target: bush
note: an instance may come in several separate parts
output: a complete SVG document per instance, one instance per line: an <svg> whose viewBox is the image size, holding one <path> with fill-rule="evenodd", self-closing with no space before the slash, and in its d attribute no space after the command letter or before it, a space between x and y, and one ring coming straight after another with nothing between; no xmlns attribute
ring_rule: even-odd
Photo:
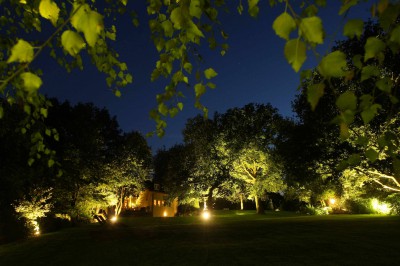
<svg viewBox="0 0 400 266"><path fill-rule="evenodd" d="M323 207L321 206L315 207L311 205L307 205L303 208L302 208L301 212L310 215L327 215L333 210L329 207Z"/></svg>
<svg viewBox="0 0 400 266"><path fill-rule="evenodd" d="M73 225L68 219L52 216L48 216L50 217L44 217L39 219L39 223L40 229L42 233L46 233L58 231L65 228L71 227Z"/></svg>
<svg viewBox="0 0 400 266"><path fill-rule="evenodd" d="M369 199L357 199L353 200L347 200L345 204L345 207L353 214L371 214L375 213L371 205L371 200Z"/></svg>

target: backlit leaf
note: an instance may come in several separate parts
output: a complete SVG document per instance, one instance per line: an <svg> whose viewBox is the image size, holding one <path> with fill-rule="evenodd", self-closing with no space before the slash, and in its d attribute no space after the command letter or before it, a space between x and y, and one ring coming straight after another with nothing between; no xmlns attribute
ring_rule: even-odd
<svg viewBox="0 0 400 266"><path fill-rule="evenodd" d="M180 101L177 105L177 107L180 108L178 109L182 111L183 109L183 103L181 102Z"/></svg>
<svg viewBox="0 0 400 266"><path fill-rule="evenodd" d="M354 93L350 91L347 91L340 95L336 101L336 104L338 108L342 111L350 110L354 111L357 107L357 98Z"/></svg>
<svg viewBox="0 0 400 266"><path fill-rule="evenodd" d="M168 108L164 103L160 103L158 106L158 109L159 113L160 113L165 116L168 114Z"/></svg>
<svg viewBox="0 0 400 266"><path fill-rule="evenodd" d="M293 39L288 41L285 45L284 49L284 53L285 57L289 63L296 72L298 72L306 59L306 45L301 40L297 39Z"/></svg>
<svg viewBox="0 0 400 266"><path fill-rule="evenodd" d="M161 25L164 31L164 35L167 37L172 37L174 31L173 26L171 22L172 21L166 20L161 23Z"/></svg>
<svg viewBox="0 0 400 266"><path fill-rule="evenodd" d="M259 9L258 4L259 0L248 0L248 3L249 7L248 11L250 15L250 16L255 17L258 15L259 11Z"/></svg>
<svg viewBox="0 0 400 266"><path fill-rule="evenodd" d="M98 39L99 35L102 31L104 26L103 25L103 16L96 12L90 9L89 5L85 4L80 7L75 4L75 8L80 8L74 15L71 19L71 23L74 28L79 32L83 33L87 42L89 46L94 47Z"/></svg>
<svg viewBox="0 0 400 266"><path fill-rule="evenodd" d="M206 88L203 84L199 83L194 86L195 92L196 97L200 97L202 95L206 92Z"/></svg>
<svg viewBox="0 0 400 266"><path fill-rule="evenodd" d="M364 49L365 48L364 62L365 61L369 60L368 59L376 57L376 56L384 50L386 46L384 42L375 37L369 37L366 42Z"/></svg>
<svg viewBox="0 0 400 266"><path fill-rule="evenodd" d="M213 78L218 75L213 68L209 68L204 71L204 76L205 74L206 79L210 79Z"/></svg>
<svg viewBox="0 0 400 266"><path fill-rule="evenodd" d="M57 5L56 3L51 0L41 0L40 4L39 5L39 12L42 17L50 20L53 25L55 26L57 22L59 15L60 10Z"/></svg>
<svg viewBox="0 0 400 266"><path fill-rule="evenodd" d="M276 34L280 37L284 39L289 40L289 36L292 31L296 29L296 24L293 18L286 12L283 13L277 17L273 23L273 28Z"/></svg>
<svg viewBox="0 0 400 266"><path fill-rule="evenodd" d="M23 82L23 89L29 92L34 92L38 90L42 84L42 82L41 78L34 74L30 72L25 72L20 75L20 77Z"/></svg>
<svg viewBox="0 0 400 266"><path fill-rule="evenodd" d="M320 98L322 97L324 93L325 85L322 83L318 84L313 84L307 87L307 99L310 104L313 111L314 111L318 103Z"/></svg>
<svg viewBox="0 0 400 266"><path fill-rule="evenodd" d="M202 10L200 4L200 0L193 0L191 1L190 2L189 11L190 15L195 17L199 19L200 19L202 14Z"/></svg>
<svg viewBox="0 0 400 266"><path fill-rule="evenodd" d="M21 39L11 48L11 55L7 61L7 63L18 62L22 62L20 63L26 62L30 62L33 60L34 52L33 47L27 42Z"/></svg>
<svg viewBox="0 0 400 266"><path fill-rule="evenodd" d="M324 36L322 22L320 18L316 16L312 16L314 17L310 17L304 18L302 19L299 27L301 34L302 37L307 41L311 43L320 44L322 45Z"/></svg>
<svg viewBox="0 0 400 266"><path fill-rule="evenodd" d="M362 20L358 19L353 19L351 20L350 20L345 24L344 29L343 35L349 37L349 38L353 38L355 36L359 39L363 31L364 22Z"/></svg>
<svg viewBox="0 0 400 266"><path fill-rule="evenodd" d="M85 47L85 43L81 36L77 33L73 31L69 30L65 30L67 31L64 31L61 37L61 42L63 47L71 56L75 56L79 53L81 49Z"/></svg>
<svg viewBox="0 0 400 266"><path fill-rule="evenodd" d="M334 51L323 58L317 68L320 74L325 77L327 78L334 77L341 77L345 76L346 72L344 70L347 64L346 60L346 56L343 52L339 51Z"/></svg>
<svg viewBox="0 0 400 266"><path fill-rule="evenodd" d="M170 18L173 24L174 28L178 29L178 30L182 28L182 24L183 24L185 20L182 12L182 8L180 7L176 7L178 8L173 9L171 13Z"/></svg>

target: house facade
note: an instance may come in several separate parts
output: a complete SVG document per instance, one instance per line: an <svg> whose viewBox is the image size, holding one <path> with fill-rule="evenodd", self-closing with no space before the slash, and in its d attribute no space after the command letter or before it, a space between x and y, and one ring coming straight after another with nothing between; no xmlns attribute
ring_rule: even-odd
<svg viewBox="0 0 400 266"><path fill-rule="evenodd" d="M125 199L123 207L124 210L131 210L144 212L149 213L154 217L173 217L177 214L178 210L178 202L177 198L172 201L168 199L168 194L158 191L154 191L147 189L141 192L140 192L139 196L135 197L136 196L130 196Z"/></svg>

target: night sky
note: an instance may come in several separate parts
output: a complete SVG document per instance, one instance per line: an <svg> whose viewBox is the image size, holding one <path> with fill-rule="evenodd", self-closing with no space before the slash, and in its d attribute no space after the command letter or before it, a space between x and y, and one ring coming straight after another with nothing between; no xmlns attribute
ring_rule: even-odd
<svg viewBox="0 0 400 266"><path fill-rule="evenodd" d="M292 117L291 103L297 92L299 81L299 75L295 73L285 59L283 53L284 41L275 35L272 29L273 20L284 11L284 5L279 5L272 9L266 6L269 1L261 1L259 18L255 19L246 14L238 15L234 7L230 14L221 14L222 29L230 35L228 41L230 48L226 55L222 57L217 50L201 49L201 53L204 59L203 69L211 67L218 71L218 76L212 80L218 87L214 90L208 90L200 101L208 108L210 116L215 112L223 112L230 108L243 106L248 103L270 103L279 110L283 116ZM121 128L126 132L135 130L145 134L155 129L155 122L149 119L149 111L156 106L155 95L163 90L166 83L165 79L155 83L150 82L150 74L158 59L156 50L151 40L147 22L148 18L144 6L137 6L140 24L136 29L132 24L129 16L124 17L117 25L117 40L113 45L120 55L120 59L127 63L128 67L134 78L134 82L122 90L122 97L116 98L106 84L104 75L100 73L90 64L90 60L84 60L84 71L76 70L69 74L53 61L46 61L43 67L44 73L42 77L43 85L40 91L50 97L55 97L61 100L67 100L74 104L80 102L92 102L99 107L106 107L112 116L116 116ZM147 139L154 152L164 146L168 148L174 144L182 142L182 130L187 119L193 117L202 112L193 107L194 99L192 90L187 88L184 102L184 111L180 113L173 119L167 119L168 125L165 136L161 139L153 137ZM340 1L334 1L338 5L328 7L322 10L319 15L323 21L328 42L342 38L342 18L337 15ZM366 18L368 14L367 7L362 6L350 12L349 17L354 18ZM307 61L302 69L316 67L315 57L310 52ZM324 45L318 50L322 53L329 51L329 45ZM204 47L209 45L203 40ZM334 31L340 31L334 36Z"/></svg>

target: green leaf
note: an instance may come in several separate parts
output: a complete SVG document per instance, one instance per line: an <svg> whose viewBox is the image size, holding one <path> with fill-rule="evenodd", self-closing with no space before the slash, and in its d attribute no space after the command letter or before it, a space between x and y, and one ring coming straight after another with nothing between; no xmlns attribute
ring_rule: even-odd
<svg viewBox="0 0 400 266"><path fill-rule="evenodd" d="M158 109L159 113L160 113L165 116L168 114L168 108L164 103L160 103L158 106Z"/></svg>
<svg viewBox="0 0 400 266"><path fill-rule="evenodd" d="M115 96L117 97L121 97L121 91L117 89L114 91Z"/></svg>
<svg viewBox="0 0 400 266"><path fill-rule="evenodd" d="M178 102L177 105L177 106L181 112L183 110L183 106L184 106L182 102Z"/></svg>
<svg viewBox="0 0 400 266"><path fill-rule="evenodd" d="M392 89L393 83L393 82L389 77L385 77L383 78L378 80L375 84L378 88L378 89L382 91L390 94Z"/></svg>
<svg viewBox="0 0 400 266"><path fill-rule="evenodd" d="M350 91L346 91L340 95L336 101L336 105L341 111L352 110L352 111L356 110L357 106L357 98L354 93Z"/></svg>
<svg viewBox="0 0 400 266"><path fill-rule="evenodd" d="M175 117L179 112L179 109L175 107L174 107L169 110L169 114L171 118Z"/></svg>
<svg viewBox="0 0 400 266"><path fill-rule="evenodd" d="M213 68L209 68L204 71L204 76L205 74L206 79L211 79L217 76L218 75Z"/></svg>
<svg viewBox="0 0 400 266"><path fill-rule="evenodd" d="M11 49L11 55L7 61L7 63L18 62L28 62L28 63L32 61L34 56L34 51L32 46L27 42L22 39L19 39L17 43Z"/></svg>
<svg viewBox="0 0 400 266"><path fill-rule="evenodd" d="M363 120L364 124L368 124L378 113L378 111L381 107L381 105L379 104L374 104L366 108L361 112L361 116Z"/></svg>
<svg viewBox="0 0 400 266"><path fill-rule="evenodd" d="M313 111L314 111L318 103L320 98L322 97L324 93L325 85L322 83L318 84L313 84L309 86L308 85L307 94L307 99L310 104Z"/></svg>
<svg viewBox="0 0 400 266"><path fill-rule="evenodd" d="M48 110L45 108L40 108L40 113L43 117L47 118L48 114Z"/></svg>
<svg viewBox="0 0 400 266"><path fill-rule="evenodd" d="M273 29L278 36L286 40L289 40L289 36L292 31L296 29L296 24L294 19L286 12L285 12L281 14L281 15L277 17L273 23Z"/></svg>
<svg viewBox="0 0 400 266"><path fill-rule="evenodd" d="M351 166L357 165L361 162L361 158L360 154L353 154L349 156L348 161L349 165L353 165Z"/></svg>
<svg viewBox="0 0 400 266"><path fill-rule="evenodd" d="M48 167L50 168L54 165L55 161L53 159L49 159L48 162Z"/></svg>
<svg viewBox="0 0 400 266"><path fill-rule="evenodd" d="M289 63L296 72L298 72L305 61L307 57L306 54L306 45L301 40L297 39L293 39L288 41L285 45L284 50L285 57Z"/></svg>
<svg viewBox="0 0 400 266"><path fill-rule="evenodd" d="M400 25L399 25L395 27L392 31L390 35L390 41L392 42L396 42L394 43L400 44Z"/></svg>
<svg viewBox="0 0 400 266"><path fill-rule="evenodd" d="M190 2L189 11L190 15L195 17L199 19L201 18L202 12L200 0L191 0Z"/></svg>
<svg viewBox="0 0 400 266"><path fill-rule="evenodd" d="M211 82L207 82L206 86L210 88L211 89L215 89L216 88L216 84L215 84Z"/></svg>
<svg viewBox="0 0 400 266"><path fill-rule="evenodd" d="M363 31L364 22L362 20L358 19L354 19L350 20L345 24L344 29L343 35L347 37L352 38L356 36L358 38L360 38Z"/></svg>
<svg viewBox="0 0 400 266"><path fill-rule="evenodd" d="M357 5L358 1L359 0L346 0L348 1L343 1L343 5L341 7L339 11L339 15L343 15L347 10L353 6Z"/></svg>
<svg viewBox="0 0 400 266"><path fill-rule="evenodd" d="M0 106L0 118L1 120L4 116L4 110L2 106Z"/></svg>
<svg viewBox="0 0 400 266"><path fill-rule="evenodd" d="M202 95L206 92L206 87L201 83L199 83L194 86L195 92L195 94L196 98L200 97Z"/></svg>
<svg viewBox="0 0 400 266"><path fill-rule="evenodd" d="M99 35L102 31L104 27L103 24L103 17L97 12L90 9L89 5L83 4L76 13L75 13L71 19L71 23L74 28L79 32L83 32L86 40L90 47L94 47L98 39ZM75 9L79 7L79 5L75 3Z"/></svg>
<svg viewBox="0 0 400 266"><path fill-rule="evenodd" d="M47 136L51 136L51 130L50 129L46 129L45 132L45 133Z"/></svg>
<svg viewBox="0 0 400 266"><path fill-rule="evenodd" d="M164 31L164 35L167 37L172 37L173 35L174 30L171 21L167 20L161 23L161 27L162 27Z"/></svg>
<svg viewBox="0 0 400 266"><path fill-rule="evenodd" d="M258 15L259 11L259 9L258 4L259 0L248 0L248 4L249 8L248 11L250 15L250 16L255 17Z"/></svg>
<svg viewBox="0 0 400 266"><path fill-rule="evenodd" d="M28 161L28 165L31 166L32 166L33 162L34 164L35 159L33 158L29 158Z"/></svg>
<svg viewBox="0 0 400 266"><path fill-rule="evenodd" d="M195 42L195 37L204 37L204 35L200 29L198 28L196 24L195 24L191 21L189 21L186 30L188 38L192 41Z"/></svg>
<svg viewBox="0 0 400 266"><path fill-rule="evenodd" d="M346 56L343 52L339 51L334 51L323 58L317 68L320 74L325 77L327 78L334 77L341 77L345 76L346 72L343 70L346 68L347 64L346 60Z"/></svg>
<svg viewBox="0 0 400 266"><path fill-rule="evenodd" d="M39 5L39 12L42 17L50 20L55 27L59 16L60 9L58 7L56 3L51 0L41 0L40 4Z"/></svg>
<svg viewBox="0 0 400 266"><path fill-rule="evenodd" d="M368 65L364 67L363 66L361 73L361 81L363 81L369 79L371 77L378 77L380 75L380 71L379 71L378 67L372 65Z"/></svg>
<svg viewBox="0 0 400 266"><path fill-rule="evenodd" d="M25 91L30 92L30 93L35 92L39 89L42 84L42 82L41 78L34 74L30 72L25 72L20 75L20 77L23 82L23 87Z"/></svg>
<svg viewBox="0 0 400 266"><path fill-rule="evenodd" d="M384 50L386 46L384 42L375 37L369 37L367 40L364 48L365 48L364 62L371 58L374 58Z"/></svg>
<svg viewBox="0 0 400 266"><path fill-rule="evenodd" d="M305 40L311 43L319 44L323 44L324 34L323 29L322 22L320 18L316 16L312 16L314 17L310 17L304 18L302 19L299 27L301 36L303 36Z"/></svg>
<svg viewBox="0 0 400 266"><path fill-rule="evenodd" d="M188 62L186 62L183 67L187 73L191 74L192 70L192 64Z"/></svg>
<svg viewBox="0 0 400 266"><path fill-rule="evenodd" d="M174 28L178 29L179 31L182 27L182 24L183 26L185 20L182 8L180 7L176 7L178 8L173 9L170 16L170 20L172 21Z"/></svg>
<svg viewBox="0 0 400 266"><path fill-rule="evenodd" d="M353 65L359 69L361 69L363 66L362 62L361 58L362 60L362 55L358 54L356 54L352 59Z"/></svg>
<svg viewBox="0 0 400 266"><path fill-rule="evenodd" d="M71 56L75 56L79 53L81 49L85 47L85 43L81 36L77 33L73 31L69 30L65 30L67 31L64 31L61 37L61 42L63 47Z"/></svg>
<svg viewBox="0 0 400 266"><path fill-rule="evenodd" d="M379 153L373 149L372 148L368 149L365 153L366 157L372 162L375 162L379 157Z"/></svg>

